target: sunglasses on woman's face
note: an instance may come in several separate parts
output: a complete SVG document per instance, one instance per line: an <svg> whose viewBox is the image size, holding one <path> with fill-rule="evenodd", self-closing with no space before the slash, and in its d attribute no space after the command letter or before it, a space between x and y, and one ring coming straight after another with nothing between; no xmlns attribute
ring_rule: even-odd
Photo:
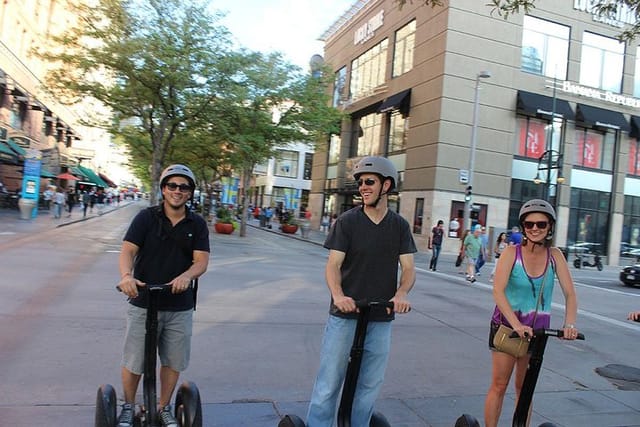
<svg viewBox="0 0 640 427"><path fill-rule="evenodd" d="M547 228L548 224L548 221L524 221L524 225L525 229L531 229L535 226L539 229L543 229Z"/></svg>
<svg viewBox="0 0 640 427"><path fill-rule="evenodd" d="M360 187L364 184L368 186L371 186L375 184L376 182L376 180L371 178L366 178L368 179L360 179L357 181L358 187Z"/></svg>
<svg viewBox="0 0 640 427"><path fill-rule="evenodd" d="M169 190L174 191L178 188L181 193L183 193L190 191L191 191L191 186L187 184L178 184L174 182L170 182L165 184L166 188L170 189Z"/></svg>

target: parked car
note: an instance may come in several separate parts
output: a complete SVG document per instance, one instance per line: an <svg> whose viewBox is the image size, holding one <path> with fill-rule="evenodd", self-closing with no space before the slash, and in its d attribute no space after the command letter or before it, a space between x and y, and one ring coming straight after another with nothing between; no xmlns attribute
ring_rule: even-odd
<svg viewBox="0 0 640 427"><path fill-rule="evenodd" d="M623 267L619 277L622 282L625 286L633 286L640 285L640 264L635 264L635 265Z"/></svg>

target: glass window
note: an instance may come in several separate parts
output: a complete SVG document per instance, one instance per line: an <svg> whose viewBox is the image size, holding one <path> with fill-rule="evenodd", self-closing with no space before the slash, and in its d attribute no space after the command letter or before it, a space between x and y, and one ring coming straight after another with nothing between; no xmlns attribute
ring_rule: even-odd
<svg viewBox="0 0 640 427"><path fill-rule="evenodd" d="M618 41L614 39L587 32L584 32L583 38L581 64L580 69L580 84L614 92L619 94L621 91L624 58L624 43Z"/></svg>
<svg viewBox="0 0 640 427"><path fill-rule="evenodd" d="M396 77L410 71L413 67L415 40L416 21L413 20L396 32L395 39L393 66L393 77Z"/></svg>
<svg viewBox="0 0 640 427"><path fill-rule="evenodd" d="M344 91L346 82L346 67L342 67L335 75L333 97L333 107L337 107L343 104L344 100L343 98L345 95Z"/></svg>
<svg viewBox="0 0 640 427"><path fill-rule="evenodd" d="M640 197L634 196L625 196L624 207L624 215L621 240L620 256L629 256L638 257L633 253L628 252L633 249L640 249Z"/></svg>
<svg viewBox="0 0 640 427"><path fill-rule="evenodd" d="M576 128L575 149L575 156L573 164L577 166L608 171L612 171L613 167L615 140L615 132L602 133L584 128Z"/></svg>
<svg viewBox="0 0 640 427"><path fill-rule="evenodd" d="M636 49L635 71L634 78L634 83L633 96L636 97L640 97L640 47L639 45Z"/></svg>
<svg viewBox="0 0 640 427"><path fill-rule="evenodd" d="M390 153L404 150L406 146L408 125L408 118L405 118L402 114L395 110L390 116L389 129L389 135L387 145L388 153Z"/></svg>
<svg viewBox="0 0 640 427"><path fill-rule="evenodd" d="M290 151L280 150L275 160L274 167L274 175L279 176L285 177L296 178L298 174L298 152L294 151Z"/></svg>
<svg viewBox="0 0 640 427"><path fill-rule="evenodd" d="M341 139L339 135L332 134L330 138L329 145L330 143L329 150L329 155L328 164L334 164L338 163L340 152Z"/></svg>
<svg viewBox="0 0 640 427"><path fill-rule="evenodd" d="M535 159L539 159L548 148L547 140L552 138L552 144L551 149L562 152L561 148L563 121L557 117L554 122L553 134L551 131L551 125L548 121L544 121L536 118L519 116L517 121L519 129L517 136L518 139L515 153L520 156Z"/></svg>
<svg viewBox="0 0 640 427"><path fill-rule="evenodd" d="M382 85L385 81L385 73L387 60L388 40L385 39L352 61L351 70L350 93L352 101L370 95L376 87Z"/></svg>
<svg viewBox="0 0 640 427"><path fill-rule="evenodd" d="M416 201L414 214L414 218L413 233L418 234L422 233L423 214L424 208L424 198L417 198Z"/></svg>
<svg viewBox="0 0 640 427"><path fill-rule="evenodd" d="M607 252L607 242L609 219L609 193L576 188L572 188L571 191L569 218L569 227L567 237L569 245L585 242L600 244L596 249L602 254Z"/></svg>
<svg viewBox="0 0 640 427"><path fill-rule="evenodd" d="M522 54L521 55L521 69L524 71L551 77L559 77L566 76L568 59L570 28L566 26L529 16L525 16L523 26Z"/></svg>
<svg viewBox="0 0 640 427"><path fill-rule="evenodd" d="M640 142L636 139L629 139L629 156L628 161L627 174L631 175L640 176Z"/></svg>
<svg viewBox="0 0 640 427"><path fill-rule="evenodd" d="M359 125L362 131L362 135L358 138L356 155L359 156L379 155L379 146L381 127L381 121L382 115L375 113L361 117L359 121Z"/></svg>

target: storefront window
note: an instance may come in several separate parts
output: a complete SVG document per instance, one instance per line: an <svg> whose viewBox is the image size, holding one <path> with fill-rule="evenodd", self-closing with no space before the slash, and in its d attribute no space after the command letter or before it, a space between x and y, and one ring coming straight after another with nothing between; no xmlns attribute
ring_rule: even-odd
<svg viewBox="0 0 640 427"><path fill-rule="evenodd" d="M388 41L389 40L385 39L375 46L352 61L351 68L350 93L353 101L369 95L373 92L373 89L381 85L385 82L385 73L387 61Z"/></svg>
<svg viewBox="0 0 640 427"><path fill-rule="evenodd" d="M580 70L580 84L614 92L619 94L621 90L624 60L624 52L625 44L614 39L587 32L584 32L583 38L581 63Z"/></svg>
<svg viewBox="0 0 640 427"><path fill-rule="evenodd" d="M634 78L634 85L633 96L636 97L640 97L640 47L639 45L636 49L635 71Z"/></svg>
<svg viewBox="0 0 640 427"><path fill-rule="evenodd" d="M341 139L339 135L332 134L330 137L329 148L329 155L328 164L334 164L338 163L340 151Z"/></svg>
<svg viewBox="0 0 640 427"><path fill-rule="evenodd" d="M417 198L416 201L414 214L413 231L414 234L421 234L422 232L423 217L424 205L424 198Z"/></svg>
<svg viewBox="0 0 640 427"><path fill-rule="evenodd" d="M566 76L568 58L569 38L570 31L569 27L529 16L524 16L521 64L521 69L524 71L551 77L555 77Z"/></svg>
<svg viewBox="0 0 640 427"><path fill-rule="evenodd" d="M569 225L567 237L568 244L572 245L576 243L594 243L598 245L591 245L601 254L607 253L609 229L608 228L610 200L610 193L576 188L571 188L571 194L569 216Z"/></svg>
<svg viewBox="0 0 640 427"><path fill-rule="evenodd" d="M398 111L394 111L390 116L389 130L388 151L390 153L404 150L406 145L407 136L408 118L403 117Z"/></svg>
<svg viewBox="0 0 640 427"><path fill-rule="evenodd" d="M613 167L615 140L615 132L609 132L603 133L584 128L576 128L575 147L575 154L574 165L583 167L607 171L612 171Z"/></svg>
<svg viewBox="0 0 640 427"><path fill-rule="evenodd" d="M640 142L636 139L629 139L629 154L628 163L627 174L636 176L640 176Z"/></svg>
<svg viewBox="0 0 640 427"><path fill-rule="evenodd" d="M379 155L381 124L382 115L375 113L365 116L361 117L359 121L359 125L362 130L362 133L357 141L357 148L356 155L359 156Z"/></svg>
<svg viewBox="0 0 640 427"><path fill-rule="evenodd" d="M634 196L625 196L624 209L623 229L622 230L620 254L622 256L638 256L638 249L640 249L640 197ZM636 249L636 252L632 253L628 251Z"/></svg>
<svg viewBox="0 0 640 427"><path fill-rule="evenodd" d="M397 31L396 30L393 65L393 77L396 77L410 71L413 67L415 40L416 21L414 20L409 23Z"/></svg>
<svg viewBox="0 0 640 427"><path fill-rule="evenodd" d="M337 71L335 75L333 97L333 107L337 107L343 104L343 99L346 82L346 67L343 67Z"/></svg>
<svg viewBox="0 0 640 427"><path fill-rule="evenodd" d="M530 117L518 117L518 124L519 130L518 135L518 146L516 151L517 155L528 158L539 159L547 149L547 144L548 138L552 138L552 149L562 153L560 149L562 137L562 120L557 118L554 122L554 127L553 136L551 133L551 123Z"/></svg>
<svg viewBox="0 0 640 427"><path fill-rule="evenodd" d="M290 151L280 150L278 155L275 160L274 175L279 176L285 177L296 178L298 174L298 152L294 151Z"/></svg>

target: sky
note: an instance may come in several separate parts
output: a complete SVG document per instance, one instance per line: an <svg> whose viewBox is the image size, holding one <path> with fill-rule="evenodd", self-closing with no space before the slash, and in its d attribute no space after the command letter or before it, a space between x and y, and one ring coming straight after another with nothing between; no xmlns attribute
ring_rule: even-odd
<svg viewBox="0 0 640 427"><path fill-rule="evenodd" d="M323 43L316 40L357 1L355 0L211 0L211 8L228 14L219 23L228 28L237 44L250 50L264 52L281 51L287 60L307 71L311 55L318 54L323 55Z"/></svg>

